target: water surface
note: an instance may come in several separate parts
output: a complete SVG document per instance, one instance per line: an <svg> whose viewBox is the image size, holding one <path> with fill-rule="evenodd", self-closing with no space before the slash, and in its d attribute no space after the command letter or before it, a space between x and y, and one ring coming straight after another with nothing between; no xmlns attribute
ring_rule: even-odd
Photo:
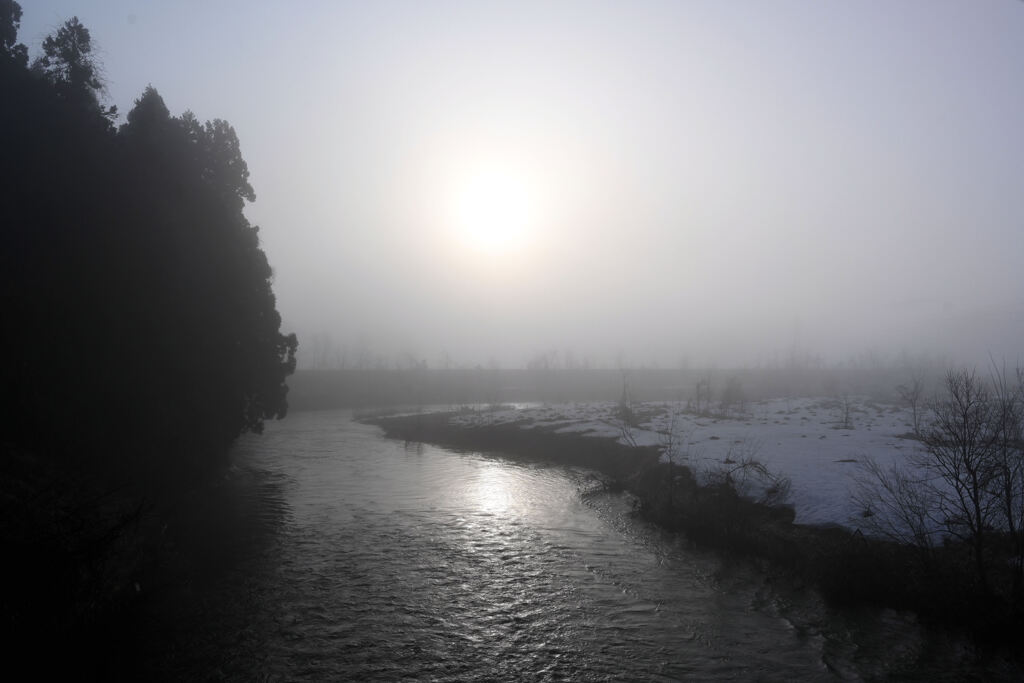
<svg viewBox="0 0 1024 683"><path fill-rule="evenodd" d="M267 523L260 540L205 600L186 653L178 651L174 666L194 674L243 680L731 680L827 680L873 678L914 663L926 647L906 617L882 614L861 619L827 613L810 593L777 588L745 563L727 563L633 518L629 496L597 492L592 474L385 439L377 428L355 422L347 412L298 413L239 444L235 460L257 478L251 494Z"/></svg>

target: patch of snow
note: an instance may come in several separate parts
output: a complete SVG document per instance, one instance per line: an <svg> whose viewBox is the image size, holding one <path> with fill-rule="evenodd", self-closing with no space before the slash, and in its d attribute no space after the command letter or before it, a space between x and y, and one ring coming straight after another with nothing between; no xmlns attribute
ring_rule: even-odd
<svg viewBox="0 0 1024 683"><path fill-rule="evenodd" d="M912 420L908 409L880 404L863 397L849 398L849 429L841 400L812 398L777 398L747 404L744 411L724 416L697 416L683 412L677 403L637 403L632 410L643 419L634 427L623 425L616 402L545 405L527 404L515 407L459 413L451 419L452 425L481 426L519 423L521 428L550 428L559 433L575 433L597 438L612 438L625 445L661 447L662 461L688 465L700 479L729 459L738 460L745 454L759 460L773 472L791 480L790 503L794 506L798 523L848 525L858 512L851 498L857 462L869 456L886 467L920 447L915 441L902 438Z"/></svg>

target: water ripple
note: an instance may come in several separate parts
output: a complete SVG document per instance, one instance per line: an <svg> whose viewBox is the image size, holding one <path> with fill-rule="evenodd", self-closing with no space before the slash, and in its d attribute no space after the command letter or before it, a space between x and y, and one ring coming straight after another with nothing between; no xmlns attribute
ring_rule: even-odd
<svg viewBox="0 0 1024 683"><path fill-rule="evenodd" d="M376 429L352 422L344 413L305 413L240 444L237 459L263 475L265 486L256 491L283 521L263 551L229 580L202 637L216 643L220 658L214 676L242 680L649 680L714 679L759 680L829 680L856 676L854 667L826 667L828 644L820 632L801 631L776 610L756 608L765 602L763 580L749 570L730 567L638 522L629 515L630 501L619 495L587 494L587 475L423 446L413 448L381 438Z"/></svg>

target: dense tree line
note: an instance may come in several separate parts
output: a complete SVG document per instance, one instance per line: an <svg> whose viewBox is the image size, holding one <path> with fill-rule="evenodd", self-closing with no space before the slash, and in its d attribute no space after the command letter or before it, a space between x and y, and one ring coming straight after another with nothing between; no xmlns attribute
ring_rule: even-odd
<svg viewBox="0 0 1024 683"><path fill-rule="evenodd" d="M156 89L147 87L120 127L115 127L116 109L102 106L102 88L88 30L75 17L44 41L41 55L30 63L27 50L16 41L21 8L9 0L0 0L0 150L0 206L3 241L0 258L2 306L6 333L2 335L3 377L8 403L3 413L5 441L60 459L108 461L114 470L193 475L215 463L235 437L245 430L260 431L265 420L286 414L286 376L294 370L296 338L282 333L271 286L272 272L259 243L258 230L243 216L244 203L256 199L234 129L224 120L201 123L192 113L172 117Z"/></svg>
<svg viewBox="0 0 1024 683"><path fill-rule="evenodd" d="M6 559L0 573L0 634L12 655L37 668L69 669L76 679L149 679L135 674L137 651L126 640L143 638L139 615L163 586L188 585L244 525L216 484L231 442L244 431L261 431L264 421L286 415L286 379L295 369L296 337L282 334L273 292L271 267L242 208L255 197L234 129L222 119L203 123L190 113L172 117L155 88L147 87L119 127L116 108L104 106L103 85L89 30L73 17L45 39L35 60L17 39L22 9L13 0L0 0L0 307L4 323L0 346L4 399L0 428L0 541ZM60 643L61 658L32 652Z"/></svg>

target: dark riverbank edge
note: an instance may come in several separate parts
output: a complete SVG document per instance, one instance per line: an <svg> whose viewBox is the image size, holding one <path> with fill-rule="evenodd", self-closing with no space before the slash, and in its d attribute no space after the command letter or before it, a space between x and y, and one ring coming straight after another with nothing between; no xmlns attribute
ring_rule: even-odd
<svg viewBox="0 0 1024 683"><path fill-rule="evenodd" d="M613 439L564 433L520 422L481 426L450 423L457 412L356 416L360 421L380 427L388 438L433 444L456 450L490 453L513 459L588 468L606 476L608 487L625 489L638 499L638 514L667 530L680 532L697 545L756 561L765 571L798 587L814 587L831 606L887 608L915 612L928 627L950 634L961 633L981 650L994 651L1021 666L1024 662L1017 648L1024 635L1024 614L1019 606L986 596L971 578L969 557L961 558L965 550L954 545L941 549L938 561L925 565L915 549L863 536L849 529L795 524L792 508L767 506L743 499L727 486L701 487L687 468L659 462L660 450L655 447L630 447Z"/></svg>
<svg viewBox="0 0 1024 683"><path fill-rule="evenodd" d="M221 667L228 645L195 626L209 620L210 596L231 592L247 599L238 571L245 559L257 556L283 522L285 510L278 484L261 471L244 465L221 468L171 494L166 490L154 492L70 463L54 460L5 444L0 479L0 543L8 557L0 573L0 632L13 669L31 671L34 677L90 681L181 680L204 679Z"/></svg>

